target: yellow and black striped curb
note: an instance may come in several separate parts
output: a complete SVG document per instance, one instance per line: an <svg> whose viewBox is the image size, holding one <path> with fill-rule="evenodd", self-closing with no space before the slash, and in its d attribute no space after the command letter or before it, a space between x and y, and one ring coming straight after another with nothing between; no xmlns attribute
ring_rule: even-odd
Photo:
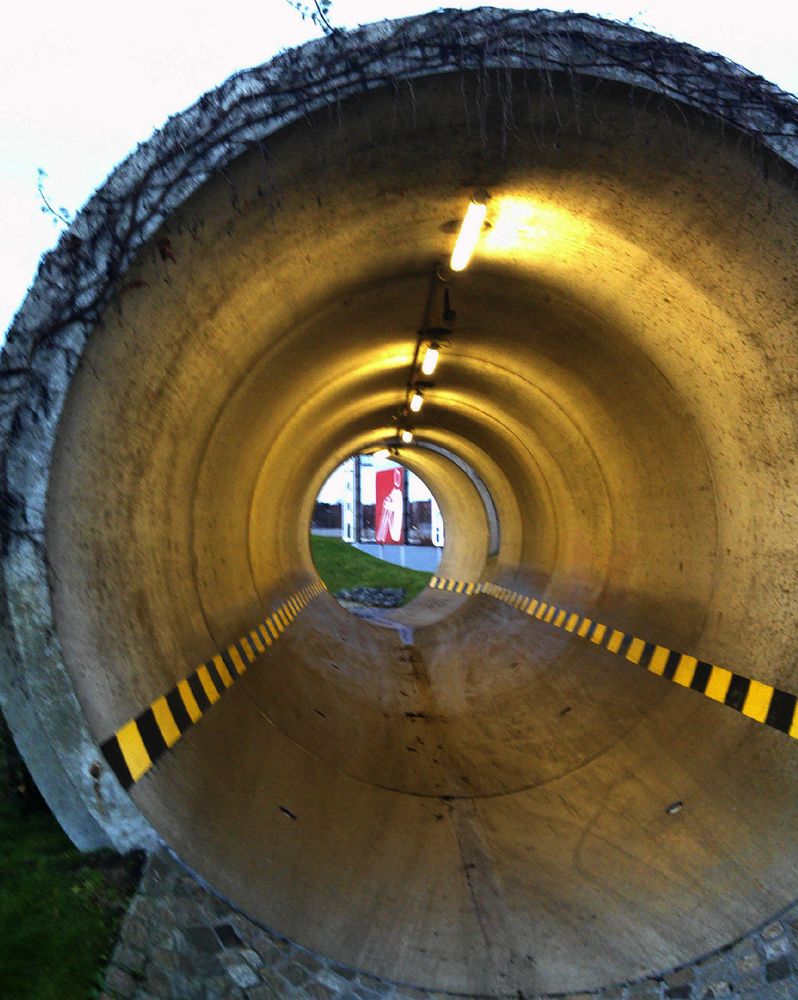
<svg viewBox="0 0 798 1000"><path fill-rule="evenodd" d="M128 789L150 770L159 757L174 745L188 729L206 713L262 653L277 640L310 601L327 588L321 580L317 580L290 596L252 630L199 666L166 694L160 697L135 718L126 723L101 745L103 755L123 787Z"/></svg>
<svg viewBox="0 0 798 1000"><path fill-rule="evenodd" d="M431 588L470 595L483 594L493 597L534 618L573 634L618 655L656 675L663 677L727 706L758 722L776 729L794 738L798 738L797 696L762 682L744 677L725 668L661 646L567 610L491 583L474 583L433 576L428 584Z"/></svg>

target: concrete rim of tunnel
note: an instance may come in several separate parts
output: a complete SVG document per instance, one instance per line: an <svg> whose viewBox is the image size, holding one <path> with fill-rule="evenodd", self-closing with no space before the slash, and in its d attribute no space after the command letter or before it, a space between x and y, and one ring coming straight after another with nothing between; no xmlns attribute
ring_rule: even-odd
<svg viewBox="0 0 798 1000"><path fill-rule="evenodd" d="M64 829L80 848L153 846L159 838L103 765L61 656L51 605L45 534L49 465L63 404L86 343L103 311L124 289L125 271L166 219L215 173L262 140L309 113L371 89L412 84L414 78L475 69L528 69L604 78L664 96L720 120L793 166L798 166L798 101L727 60L628 26L576 14L505 11L483 8L471 12L447 11L373 26L307 44L258 68L240 73L172 120L116 169L43 261L35 282L12 326L0 363L0 435L2 439L2 644L5 667L0 678L0 699L14 735L35 779ZM656 52L657 72L651 69L652 46Z"/></svg>

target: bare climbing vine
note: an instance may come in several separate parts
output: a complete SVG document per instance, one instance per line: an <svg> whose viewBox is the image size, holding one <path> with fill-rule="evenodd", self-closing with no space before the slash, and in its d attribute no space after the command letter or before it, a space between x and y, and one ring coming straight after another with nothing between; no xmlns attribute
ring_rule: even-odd
<svg viewBox="0 0 798 1000"><path fill-rule="evenodd" d="M329 12L332 4L332 0L313 0L313 6L296 0L286 0L289 6L298 11L304 20L309 20L327 34L333 34L337 29L333 27L329 20Z"/></svg>
<svg viewBox="0 0 798 1000"><path fill-rule="evenodd" d="M44 188L44 183L48 173L40 166L37 170L37 189L42 203L40 207L41 212L50 216L52 222L56 225L61 224L68 225L72 222L72 217L68 210L62 206L56 209L46 195Z"/></svg>

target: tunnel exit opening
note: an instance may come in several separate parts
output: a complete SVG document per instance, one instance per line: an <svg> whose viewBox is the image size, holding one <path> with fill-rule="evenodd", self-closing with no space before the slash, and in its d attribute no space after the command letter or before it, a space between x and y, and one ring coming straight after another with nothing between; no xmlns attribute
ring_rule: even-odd
<svg viewBox="0 0 798 1000"><path fill-rule="evenodd" d="M316 498L310 529L311 554L318 573L328 590L343 607L361 616L370 617L369 609L401 608L423 592L440 563L445 540L443 516L435 497L424 480L402 464L398 457L379 451L367 451L350 456L329 475Z"/></svg>

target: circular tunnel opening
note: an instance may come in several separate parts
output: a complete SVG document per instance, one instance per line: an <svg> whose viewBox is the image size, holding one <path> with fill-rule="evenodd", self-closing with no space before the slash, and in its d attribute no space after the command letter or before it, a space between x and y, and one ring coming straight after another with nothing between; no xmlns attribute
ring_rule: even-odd
<svg viewBox="0 0 798 1000"><path fill-rule="evenodd" d="M405 606L425 589L438 569L445 540L443 515L435 497L423 479L402 465L400 458L384 448L354 455L337 467L326 480L316 499L310 531L311 552L316 571L329 592L344 607L360 617L378 619L385 611Z"/></svg>
<svg viewBox="0 0 798 1000"><path fill-rule="evenodd" d="M747 124L623 75L603 23L578 18L581 35L562 73L521 43L530 30L548 53L550 15L436 14L332 42L279 65L281 95L314 85L315 101L279 111L273 77L255 71L199 105L123 169L47 265L69 275L69 295L44 274L3 356L16 397L6 426L5 469L9 533L3 566L9 642L30 694L4 691L25 752L46 792L52 746L71 789L48 790L76 838L135 839L151 828L213 886L260 922L350 966L418 987L468 993L558 992L596 987L669 968L723 945L785 905L795 893L794 612L795 422L791 413L798 216L792 165L747 137ZM423 423L402 462L434 490L447 524L446 550L432 586L404 611L403 630L367 629L332 600L316 573L307 531L328 471L390 434L431 283L456 242L444 223L463 216L476 187L489 191L488 221L469 267L446 280L446 310L456 314L444 374L424 390ZM103 272L103 233L143 212L140 186L162 184L153 161L173 179L157 216L143 216L120 269ZM234 129L192 175L182 129L216 129ZM326 75L336 45L373 79L346 92ZM101 269L107 294L83 320L73 311ZM601 79L585 53L588 41L609 59L614 79ZM642 60L650 53L640 32L615 26ZM423 40L436 42L422 72L414 60ZM684 67L685 48L657 40ZM102 783L84 777L102 759ZM789 112L769 93L771 114Z"/></svg>

